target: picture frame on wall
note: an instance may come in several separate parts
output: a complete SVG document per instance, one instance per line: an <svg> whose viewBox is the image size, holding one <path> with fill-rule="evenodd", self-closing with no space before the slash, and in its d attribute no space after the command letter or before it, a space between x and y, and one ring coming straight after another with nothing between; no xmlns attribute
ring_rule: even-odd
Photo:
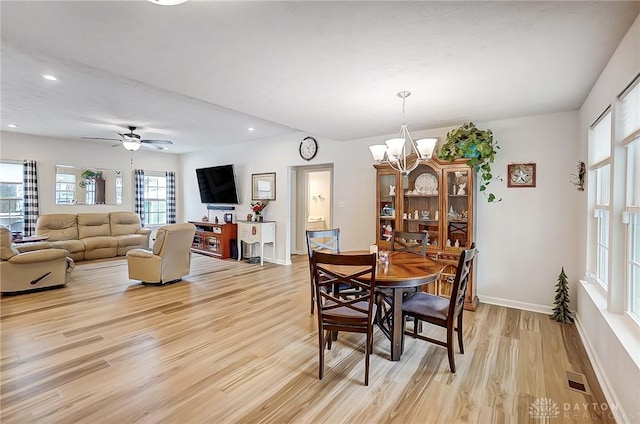
<svg viewBox="0 0 640 424"><path fill-rule="evenodd" d="M276 172L270 173L252 174L252 200L276 200Z"/></svg>
<svg viewBox="0 0 640 424"><path fill-rule="evenodd" d="M536 187L536 163L514 163L512 164L508 164L508 171L507 173L508 177L507 186L510 188L527 187L531 188Z"/></svg>

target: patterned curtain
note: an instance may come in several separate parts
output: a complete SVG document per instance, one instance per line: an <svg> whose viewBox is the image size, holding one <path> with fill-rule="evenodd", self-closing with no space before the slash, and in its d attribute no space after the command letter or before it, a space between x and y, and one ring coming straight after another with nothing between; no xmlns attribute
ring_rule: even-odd
<svg viewBox="0 0 640 424"><path fill-rule="evenodd" d="M37 168L36 161L32 160L24 160L23 169L23 196L24 201L23 205L24 211L24 236L30 236L35 235L36 222L39 215L38 184L37 179Z"/></svg>
<svg viewBox="0 0 640 424"><path fill-rule="evenodd" d="M166 176L167 194L166 192L167 208L167 224L176 224L176 195L175 176L175 172L171 171L166 171L165 176Z"/></svg>
<svg viewBox="0 0 640 424"><path fill-rule="evenodd" d="M135 212L140 216L141 224L144 228L145 222L144 197L144 170L140 169L135 169L134 173L135 179Z"/></svg>

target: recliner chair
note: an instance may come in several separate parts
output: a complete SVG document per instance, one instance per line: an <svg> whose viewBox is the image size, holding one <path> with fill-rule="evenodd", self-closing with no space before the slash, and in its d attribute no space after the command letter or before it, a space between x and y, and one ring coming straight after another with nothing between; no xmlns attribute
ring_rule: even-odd
<svg viewBox="0 0 640 424"><path fill-rule="evenodd" d="M127 260L130 279L139 280L147 284L154 284L159 285L179 281L190 272L191 251L190 251L195 233L195 225L188 223L182 224L172 224L161 227L157 230L155 242L151 251L143 249L132 249L127 252Z"/></svg>
<svg viewBox="0 0 640 424"><path fill-rule="evenodd" d="M46 288L65 286L67 276L74 266L73 260L68 257L68 251L61 249L46 249L29 251L22 253L12 246L11 231L7 228L0 225L0 293L20 293L34 291Z"/></svg>

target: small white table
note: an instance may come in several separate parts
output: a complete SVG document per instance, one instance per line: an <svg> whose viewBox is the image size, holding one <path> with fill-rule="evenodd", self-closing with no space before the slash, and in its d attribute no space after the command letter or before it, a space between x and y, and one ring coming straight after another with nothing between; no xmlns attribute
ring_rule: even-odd
<svg viewBox="0 0 640 424"><path fill-rule="evenodd" d="M275 262L276 245L275 242L275 221L254 222L248 221L238 221L238 261L242 260L242 241L249 244L256 243L260 243L260 248L261 266L263 266L264 260L264 245L268 243L273 244L273 261Z"/></svg>

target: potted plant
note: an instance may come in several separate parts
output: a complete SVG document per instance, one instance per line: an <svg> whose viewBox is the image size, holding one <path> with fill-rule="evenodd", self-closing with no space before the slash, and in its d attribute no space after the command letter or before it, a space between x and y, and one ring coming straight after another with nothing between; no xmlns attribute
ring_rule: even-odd
<svg viewBox="0 0 640 424"><path fill-rule="evenodd" d="M468 164L476 170L480 177L480 185L479 189L485 196L489 202L497 202L502 200L496 198L494 194L486 192L487 186L494 180L502 180L498 177L494 177L491 170L491 163L493 163L499 147L494 138L491 130L481 130L477 128L473 122L469 122L447 133L447 141L442 146L438 154L441 159L449 161L462 158L468 160Z"/></svg>
<svg viewBox="0 0 640 424"><path fill-rule="evenodd" d="M103 177L102 171L93 171L88 169L83 172L80 174L81 180L79 184L82 188L86 187L87 181L91 181L96 180L104 178Z"/></svg>

